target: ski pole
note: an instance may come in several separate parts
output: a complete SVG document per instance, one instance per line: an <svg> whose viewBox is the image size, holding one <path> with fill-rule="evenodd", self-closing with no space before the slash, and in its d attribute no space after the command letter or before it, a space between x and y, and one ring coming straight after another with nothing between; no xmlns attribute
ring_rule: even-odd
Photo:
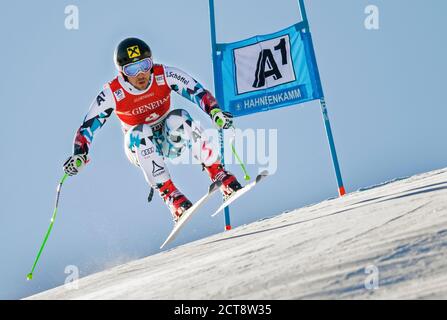
<svg viewBox="0 0 447 320"><path fill-rule="evenodd" d="M234 126L232 126L233 131L233 135L230 140L230 144L231 146L232 152L239 163L244 173L244 178L247 182L248 181L251 179L248 173L244 164L241 160L237 153L234 145L235 135L236 135Z"/></svg>
<svg viewBox="0 0 447 320"><path fill-rule="evenodd" d="M38 253L31 271L27 276L27 280L32 280L34 271L41 254L47 241L51 231L53 227L57 212L60 193L61 192L61 188L64 182L67 178L69 174L64 174L64 175L59 184L57 188L57 193L56 198L55 207L52 218L51 219L50 225L47 232L45 236L42 244Z"/></svg>

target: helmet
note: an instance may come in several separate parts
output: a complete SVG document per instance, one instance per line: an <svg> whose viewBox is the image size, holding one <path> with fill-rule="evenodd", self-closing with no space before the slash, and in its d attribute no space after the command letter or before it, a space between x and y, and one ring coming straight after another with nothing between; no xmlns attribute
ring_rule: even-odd
<svg viewBox="0 0 447 320"><path fill-rule="evenodd" d="M116 66L119 71L122 71L122 67L130 63L136 62L146 58L152 58L152 53L150 47L143 41L137 38L126 38L119 43L115 51L114 56L114 61Z"/></svg>

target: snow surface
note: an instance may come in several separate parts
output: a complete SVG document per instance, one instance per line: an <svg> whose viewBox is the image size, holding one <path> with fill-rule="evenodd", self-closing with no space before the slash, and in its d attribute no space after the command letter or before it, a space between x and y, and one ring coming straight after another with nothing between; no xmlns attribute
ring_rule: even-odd
<svg viewBox="0 0 447 320"><path fill-rule="evenodd" d="M72 289L62 286L30 297L30 299L418 299L447 298L447 168L384 184L352 193L342 198L333 199L256 222L135 261L80 279L77 283L79 289ZM366 283L371 283L370 265L378 269L378 289L367 289Z"/></svg>

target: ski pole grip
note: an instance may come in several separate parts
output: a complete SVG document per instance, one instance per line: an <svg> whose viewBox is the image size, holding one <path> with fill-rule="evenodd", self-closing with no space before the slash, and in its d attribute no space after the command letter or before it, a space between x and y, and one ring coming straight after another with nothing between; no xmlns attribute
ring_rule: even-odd
<svg viewBox="0 0 447 320"><path fill-rule="evenodd" d="M224 121L223 120L219 118L216 122L219 127L222 128L224 124Z"/></svg>

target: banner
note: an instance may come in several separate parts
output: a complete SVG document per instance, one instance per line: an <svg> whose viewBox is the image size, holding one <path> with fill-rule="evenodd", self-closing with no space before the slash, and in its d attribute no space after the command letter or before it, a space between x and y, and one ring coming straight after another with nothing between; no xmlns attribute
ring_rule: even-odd
<svg viewBox="0 0 447 320"><path fill-rule="evenodd" d="M232 113L235 117L301 103L322 98L323 94L311 38L307 23L303 21L281 31L269 35L257 36L237 42L225 44L217 44L217 65L218 79L221 83L217 87L223 108Z"/></svg>

